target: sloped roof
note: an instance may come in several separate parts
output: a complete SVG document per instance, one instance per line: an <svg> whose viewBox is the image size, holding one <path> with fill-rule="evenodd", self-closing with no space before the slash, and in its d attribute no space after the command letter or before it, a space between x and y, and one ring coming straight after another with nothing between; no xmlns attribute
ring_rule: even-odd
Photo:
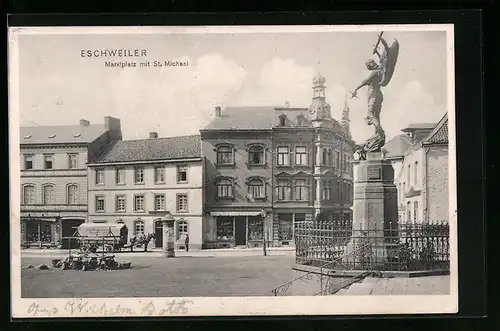
<svg viewBox="0 0 500 331"><path fill-rule="evenodd" d="M385 158L392 158L403 157L408 149L410 148L412 144L409 137L403 134L397 136L386 142L382 149L386 151Z"/></svg>
<svg viewBox="0 0 500 331"><path fill-rule="evenodd" d="M118 141L114 141L104 148L103 152L98 155L91 163L103 163L135 161L149 161L175 159L194 158L201 157L201 140L199 135L193 135L191 136L184 136L161 138L154 138L138 140Z"/></svg>
<svg viewBox="0 0 500 331"><path fill-rule="evenodd" d="M448 144L448 116L446 112L445 114L435 127L433 131L422 141L422 145L443 144Z"/></svg>
<svg viewBox="0 0 500 331"><path fill-rule="evenodd" d="M436 125L436 123L411 123L405 128L400 131L406 132L408 131L423 130L432 130Z"/></svg>
<svg viewBox="0 0 500 331"><path fill-rule="evenodd" d="M20 127L20 144L50 144L73 143L91 143L106 132L107 130L104 124L92 124L87 126L81 125L55 126L44 126L24 127Z"/></svg>
<svg viewBox="0 0 500 331"><path fill-rule="evenodd" d="M227 107L222 110L221 117L216 117L202 130L242 130L271 129L273 125L274 113L274 107Z"/></svg>
<svg viewBox="0 0 500 331"><path fill-rule="evenodd" d="M282 116L286 116L286 126L297 126L299 118L301 118L304 120L300 126L311 126L311 123L308 117L308 108L273 108L274 117L272 125L275 126L280 126L280 119Z"/></svg>

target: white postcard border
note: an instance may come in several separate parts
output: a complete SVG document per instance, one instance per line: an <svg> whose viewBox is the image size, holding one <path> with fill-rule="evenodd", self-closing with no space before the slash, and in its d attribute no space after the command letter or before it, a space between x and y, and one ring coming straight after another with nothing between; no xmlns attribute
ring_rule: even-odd
<svg viewBox="0 0 500 331"><path fill-rule="evenodd" d="M454 60L454 43L453 24L438 24L436 25L356 25L334 26L249 26L171 27L19 27L9 28L9 127L10 149L10 211L11 275L11 310L13 318L46 317L64 317L197 316L298 315L355 315L378 314L425 314L454 313L458 312L458 266L456 172L455 113ZM450 295L398 296L332 296L310 297L301 296L275 297L220 297L168 298L143 298L41 299L31 299L21 298L20 208L20 174L19 117L19 36L25 34L124 34L183 33L268 33L356 31L447 31L447 46L449 161L450 239ZM184 303L185 309L164 309L174 303Z"/></svg>

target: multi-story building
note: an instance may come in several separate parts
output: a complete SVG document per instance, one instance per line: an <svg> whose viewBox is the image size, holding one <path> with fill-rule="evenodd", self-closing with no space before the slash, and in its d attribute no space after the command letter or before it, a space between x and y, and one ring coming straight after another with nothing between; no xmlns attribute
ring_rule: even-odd
<svg viewBox="0 0 500 331"><path fill-rule="evenodd" d="M348 106L344 108L342 124L331 117L330 107L325 98L325 78L319 75L313 79L313 98L310 108L240 107L216 108L214 120L201 132L203 154L206 158L205 181L206 188L205 197L206 205L207 247L243 245L253 246L261 245L264 237L275 245L293 245L294 222L316 219L320 215L338 220L352 219L352 167L351 162L355 146L349 135ZM261 210L265 210L267 215L264 221Z"/></svg>
<svg viewBox="0 0 500 331"><path fill-rule="evenodd" d="M175 227L176 248L183 248L187 233L190 238L190 246L193 250L201 249L203 228L202 222L203 200L203 161L199 136L187 136L159 138L156 132L151 132L148 139L112 142L88 164L88 178L89 222L98 223L124 223L129 230L129 237L139 234L154 234L154 240L150 243L156 247L162 247L163 237L161 217L170 212L176 220Z"/></svg>
<svg viewBox="0 0 500 331"><path fill-rule="evenodd" d="M448 164L448 117L446 113L433 130L422 142L424 167L425 171L423 175L423 213L424 211L423 219L426 221L449 221L449 188L448 186L450 174Z"/></svg>
<svg viewBox="0 0 500 331"><path fill-rule="evenodd" d="M447 114L436 124L429 124L421 125L413 124L410 129L401 130L408 134L412 144L405 153L398 171L395 175L395 182L398 188L398 197L400 208L400 220L404 222L441 221L448 219L448 169L447 165L448 149Z"/></svg>
<svg viewBox="0 0 500 331"><path fill-rule="evenodd" d="M120 120L112 117L105 117L105 124L92 124L88 121L82 119L79 125L20 127L21 179L21 242L23 246L68 244L67 240L62 242L61 237L69 237L73 235L77 227L87 219L87 160L92 158L99 153L102 147L112 141L120 140L122 136L121 131Z"/></svg>
<svg viewBox="0 0 500 331"><path fill-rule="evenodd" d="M206 247L231 247L237 245L258 245L263 242L264 230L272 227L272 217L267 218L265 226L261 211L269 211L272 207L272 146L271 142L273 109L262 107L245 108L237 107L226 108L223 113L221 107L216 107L214 120L208 127L201 131L202 147L203 154L206 160L205 167L205 200L207 216L205 218L206 231L205 236Z"/></svg>

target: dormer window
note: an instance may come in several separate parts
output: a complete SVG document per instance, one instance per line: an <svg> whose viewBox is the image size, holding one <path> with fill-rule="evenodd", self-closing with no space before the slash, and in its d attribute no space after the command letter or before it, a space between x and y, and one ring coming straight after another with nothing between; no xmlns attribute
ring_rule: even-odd
<svg viewBox="0 0 500 331"><path fill-rule="evenodd" d="M281 126L285 126L286 124L286 115L283 114L279 116L279 125Z"/></svg>
<svg viewBox="0 0 500 331"><path fill-rule="evenodd" d="M223 146L219 146L216 151L217 151L217 165L230 165L234 164L234 149L232 146L224 145Z"/></svg>
<svg viewBox="0 0 500 331"><path fill-rule="evenodd" d="M305 126L306 122L305 121L305 117L301 114L299 114L296 118L296 126Z"/></svg>

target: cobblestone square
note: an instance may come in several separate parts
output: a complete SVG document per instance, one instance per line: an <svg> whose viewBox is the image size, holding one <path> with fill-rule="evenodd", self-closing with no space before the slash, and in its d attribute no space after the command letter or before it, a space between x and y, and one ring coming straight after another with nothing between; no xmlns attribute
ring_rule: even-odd
<svg viewBox="0 0 500 331"><path fill-rule="evenodd" d="M131 269L110 271L80 271L52 269L50 270L22 269L21 278L21 297L26 298L66 298L81 297L85 298L100 297L186 297L207 296L211 297L224 296L272 296L271 290L294 277L294 272L292 268L295 262L293 256L202 257L180 257L168 259L162 257L125 256L116 259L131 261L132 265ZM35 257L31 258L22 258L22 265L31 264L35 266L42 263L50 265L51 257Z"/></svg>

